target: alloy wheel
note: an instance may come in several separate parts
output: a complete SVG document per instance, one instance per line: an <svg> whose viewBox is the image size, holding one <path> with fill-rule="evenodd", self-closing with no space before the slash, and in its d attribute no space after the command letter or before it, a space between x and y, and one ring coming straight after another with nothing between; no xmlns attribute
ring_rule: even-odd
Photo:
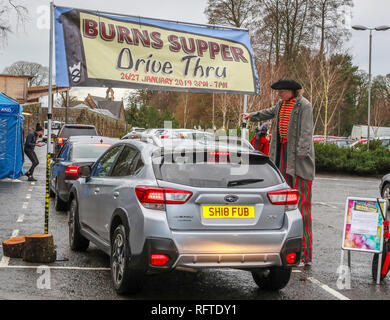
<svg viewBox="0 0 390 320"><path fill-rule="evenodd" d="M113 277L115 282L118 286L122 282L124 273L125 255L125 245L124 240L122 234L118 233L114 241L113 250L113 263L112 261Z"/></svg>

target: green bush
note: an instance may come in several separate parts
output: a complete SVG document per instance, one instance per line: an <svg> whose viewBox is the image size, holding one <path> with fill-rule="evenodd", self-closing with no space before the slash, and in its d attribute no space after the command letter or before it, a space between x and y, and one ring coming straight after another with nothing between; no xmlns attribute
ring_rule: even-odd
<svg viewBox="0 0 390 320"><path fill-rule="evenodd" d="M374 141L370 142L370 149L367 151L367 144L356 148L341 148L333 144L315 143L316 171L319 172L347 173L361 175L381 175L390 172L390 153L387 148L383 147L379 141Z"/></svg>

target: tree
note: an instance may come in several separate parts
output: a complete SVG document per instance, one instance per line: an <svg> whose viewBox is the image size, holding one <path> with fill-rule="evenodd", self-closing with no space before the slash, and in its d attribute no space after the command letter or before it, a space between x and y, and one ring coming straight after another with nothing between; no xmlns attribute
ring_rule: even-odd
<svg viewBox="0 0 390 320"><path fill-rule="evenodd" d="M48 83L49 71L48 67L45 67L38 63L23 61L18 61L9 66L4 69L3 73L13 75L17 75L32 76L28 83L28 87L37 86L47 85Z"/></svg>
<svg viewBox="0 0 390 320"><path fill-rule="evenodd" d="M372 89L372 94L373 100L372 98L371 113L371 125L379 127L382 126L386 126L390 125L390 73L385 76L380 75L374 78Z"/></svg>
<svg viewBox="0 0 390 320"><path fill-rule="evenodd" d="M349 19L349 14L347 9L351 9L353 6L352 0L314 0L314 18L320 23L315 25L319 30L320 46L319 50L320 54L323 54L325 50L325 46L327 42L334 46L340 45L342 41L349 39L350 33L345 26L347 17Z"/></svg>
<svg viewBox="0 0 390 320"><path fill-rule="evenodd" d="M0 0L0 41L3 45L6 40L7 35L13 31L10 21L12 21L9 16L13 13L16 14L16 19L15 24L16 28L19 26L24 24L28 18L28 9L20 4L21 1L13 0Z"/></svg>
<svg viewBox="0 0 390 320"><path fill-rule="evenodd" d="M249 0L208 0L207 6L204 12L207 16L210 24L223 25L228 25L233 26L239 28L248 26L254 13L256 12L255 1Z"/></svg>

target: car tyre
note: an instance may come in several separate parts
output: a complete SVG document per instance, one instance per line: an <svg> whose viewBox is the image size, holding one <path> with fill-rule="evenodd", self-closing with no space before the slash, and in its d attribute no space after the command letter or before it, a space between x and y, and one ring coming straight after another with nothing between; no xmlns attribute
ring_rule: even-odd
<svg viewBox="0 0 390 320"><path fill-rule="evenodd" d="M383 196L381 197L387 201L387 209L390 210L390 184L387 183L383 188L381 196Z"/></svg>
<svg viewBox="0 0 390 320"><path fill-rule="evenodd" d="M68 221L69 231L69 243L71 250L76 251L86 251L89 246L89 240L82 236L80 232L80 228L78 212L78 207L77 200L74 198L70 204Z"/></svg>
<svg viewBox="0 0 390 320"><path fill-rule="evenodd" d="M130 263L131 255L128 238L128 233L123 225L121 223L114 231L111 241L111 257L110 261L112 281L115 289L118 294L134 294L138 292L142 289L144 277L144 273L141 268L137 269L134 267L130 267Z"/></svg>
<svg viewBox="0 0 390 320"><path fill-rule="evenodd" d="M261 289L273 291L275 290L279 290L285 287L288 283L290 279L292 268L290 267L271 267L271 268L264 270L252 271L252 276L255 282Z"/></svg>
<svg viewBox="0 0 390 320"><path fill-rule="evenodd" d="M68 208L68 203L60 199L59 194L58 188L58 184L56 182L55 196L54 194L55 210L58 211L67 211L69 207Z"/></svg>

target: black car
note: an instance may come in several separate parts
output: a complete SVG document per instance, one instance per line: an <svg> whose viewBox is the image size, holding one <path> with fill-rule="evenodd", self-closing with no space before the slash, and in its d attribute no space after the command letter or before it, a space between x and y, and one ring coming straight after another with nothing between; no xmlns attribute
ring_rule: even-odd
<svg viewBox="0 0 390 320"><path fill-rule="evenodd" d="M389 211L390 209L390 173L382 177L381 182L379 188L380 193L382 197L382 198L387 200L387 207Z"/></svg>
<svg viewBox="0 0 390 320"><path fill-rule="evenodd" d="M51 165L50 188L50 195L55 198L55 209L59 211L67 210L68 206L69 191L74 181L79 178L79 168L80 166L92 164L101 154L119 139L97 136L72 136L64 144L57 157L53 160Z"/></svg>
<svg viewBox="0 0 390 320"><path fill-rule="evenodd" d="M64 124L60 130L57 136L55 143L55 147L54 154L58 155L58 153L62 147L71 136L98 136L98 133L95 127L96 126L91 125L77 124Z"/></svg>

